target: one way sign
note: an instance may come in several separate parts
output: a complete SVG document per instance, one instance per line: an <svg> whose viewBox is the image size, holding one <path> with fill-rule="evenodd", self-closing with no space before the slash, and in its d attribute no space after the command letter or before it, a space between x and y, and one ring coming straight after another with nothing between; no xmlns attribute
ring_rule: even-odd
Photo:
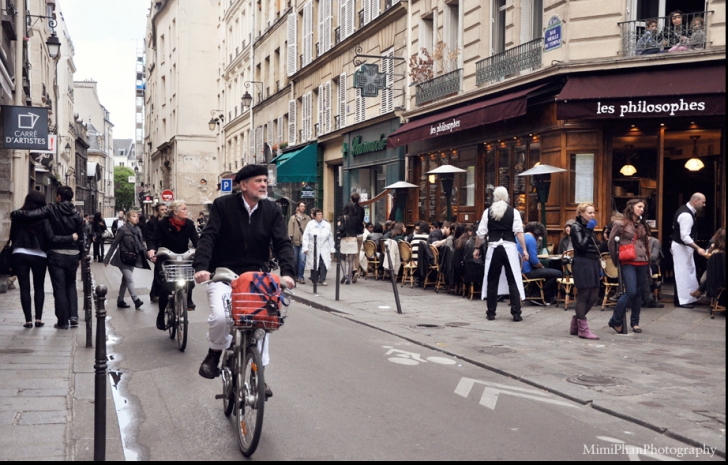
<svg viewBox="0 0 728 465"><path fill-rule="evenodd" d="M475 384L478 384L486 386L479 403L485 407L494 410L499 396L501 394L533 400L541 402L575 408L580 408L570 403L550 398L549 394L536 390L504 385L495 383L466 378L462 378L455 390L455 394L465 398L469 396L470 392Z"/></svg>

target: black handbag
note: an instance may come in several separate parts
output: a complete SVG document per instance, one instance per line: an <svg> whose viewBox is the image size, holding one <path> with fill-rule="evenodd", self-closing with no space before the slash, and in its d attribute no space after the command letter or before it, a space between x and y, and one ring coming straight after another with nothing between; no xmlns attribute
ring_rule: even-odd
<svg viewBox="0 0 728 465"><path fill-rule="evenodd" d="M11 240L8 241L0 254L0 275L13 275L12 264L12 247L10 246Z"/></svg>
<svg viewBox="0 0 728 465"><path fill-rule="evenodd" d="M130 251L128 250L124 250L126 245L125 238L121 239L119 250L119 257L121 261L124 265L131 266L135 266L137 262L137 253L134 249L136 249L134 241L133 233L131 234L132 238L132 244L133 249Z"/></svg>

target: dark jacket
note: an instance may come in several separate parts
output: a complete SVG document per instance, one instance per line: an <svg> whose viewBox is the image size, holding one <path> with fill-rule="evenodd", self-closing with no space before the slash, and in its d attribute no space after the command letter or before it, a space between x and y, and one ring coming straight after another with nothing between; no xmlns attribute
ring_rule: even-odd
<svg viewBox="0 0 728 465"><path fill-rule="evenodd" d="M48 244L48 251L59 250L79 250L79 253L83 254L85 250L85 244L83 230L83 219L74 206L70 201L63 201L54 203L33 211L16 210L11 213L12 220L25 220L48 219L53 233L58 239ZM78 240L74 242L71 236L74 233L78 234Z"/></svg>
<svg viewBox="0 0 728 465"><path fill-rule="evenodd" d="M103 241L103 236L104 232L108 230L105 222L102 218L100 221L96 222L97 221L92 221L93 236L95 241Z"/></svg>
<svg viewBox="0 0 728 465"><path fill-rule="evenodd" d="M189 243L191 240L193 248L197 248L199 239L195 225L193 221L188 218L179 232L170 222L170 218L166 217L161 220L155 229L150 240L147 241L147 250L156 250L161 247L167 248L173 252L180 254L186 252L189 248Z"/></svg>
<svg viewBox="0 0 728 465"><path fill-rule="evenodd" d="M357 231L357 224L360 224L358 217L350 215L343 215L339 218L338 225L338 230L341 238L350 237L355 237L359 234Z"/></svg>
<svg viewBox="0 0 728 465"><path fill-rule="evenodd" d="M157 216L154 216L148 220L143 231L144 239L149 243L160 221Z"/></svg>
<svg viewBox="0 0 728 465"><path fill-rule="evenodd" d="M118 230L114 240L109 250L105 256L104 263L119 267L123 267L127 268L130 266L123 263L120 258L121 252L135 252L137 255L137 260L134 268L151 269L146 259L143 244L143 239L141 229L137 226L133 226L129 223L125 223ZM117 246L119 249L119 253L115 254Z"/></svg>
<svg viewBox="0 0 728 465"><path fill-rule="evenodd" d="M592 259L596 260L600 258L598 247L595 241L594 229L586 229L586 224L580 216L571 226L570 234L574 252L574 257L579 257Z"/></svg>
<svg viewBox="0 0 728 465"><path fill-rule="evenodd" d="M250 217L244 203L241 193L217 198L212 205L208 221L198 245L194 262L195 271L213 271L219 267L226 267L238 274L250 271L266 270L266 263L270 257L271 242L275 256L278 260L281 276L296 277L292 243L288 236L286 224L279 206L275 202L268 200L259 201L256 209Z"/></svg>
<svg viewBox="0 0 728 465"><path fill-rule="evenodd" d="M119 221L120 221L117 217L112 223L111 229L113 234L116 235L119 228ZM125 220L121 220L122 222L122 227L126 222Z"/></svg>
<svg viewBox="0 0 728 465"><path fill-rule="evenodd" d="M21 248L40 250L44 252L48 250L49 244L55 241L72 241L72 236L56 236L51 229L49 221L45 220L23 221L13 221L11 224L10 236L13 250Z"/></svg>
<svg viewBox="0 0 728 465"><path fill-rule="evenodd" d="M356 212L355 219L356 217L357 222L354 228L357 236L363 234L364 227L365 209L358 204L351 202Z"/></svg>
<svg viewBox="0 0 728 465"><path fill-rule="evenodd" d="M650 263L650 258L647 229L642 223L635 224L629 220L625 226L624 220L616 220L613 224L610 234L609 243L609 247L610 255L615 266L619 264L619 250L614 239L620 237L619 245L634 244L636 258L633 262L641 262Z"/></svg>

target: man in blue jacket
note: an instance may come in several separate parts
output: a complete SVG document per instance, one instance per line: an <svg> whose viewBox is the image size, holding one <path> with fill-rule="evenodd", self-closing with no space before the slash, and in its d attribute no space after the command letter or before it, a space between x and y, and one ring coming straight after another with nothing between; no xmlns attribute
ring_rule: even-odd
<svg viewBox="0 0 728 465"><path fill-rule="evenodd" d="M544 287L544 296L547 302L552 305L556 304L556 283L557 279L562 277L562 272L558 270L544 267L537 257L538 241L542 239L546 234L545 227L541 224L537 222L529 222L524 226L525 241L529 259L523 262L522 270L526 277L530 279L545 278ZM523 251L519 242L517 248L520 255L523 255Z"/></svg>

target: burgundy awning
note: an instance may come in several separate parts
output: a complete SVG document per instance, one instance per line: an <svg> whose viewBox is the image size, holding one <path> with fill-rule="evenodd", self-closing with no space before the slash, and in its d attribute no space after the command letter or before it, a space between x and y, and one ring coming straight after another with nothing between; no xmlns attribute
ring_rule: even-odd
<svg viewBox="0 0 728 465"><path fill-rule="evenodd" d="M663 118L725 115L726 70L724 65L700 66L696 65L674 69L647 68L636 71L626 70L618 74L579 75L571 76L557 98L557 118L561 120L569 119L636 118Z"/></svg>
<svg viewBox="0 0 728 465"><path fill-rule="evenodd" d="M476 127L486 124L521 116L525 114L528 94L546 85L542 84L513 92L504 94L496 97L444 112L435 114L406 124L393 133L389 135L387 142L387 148L393 148L409 144L415 141L427 139Z"/></svg>

